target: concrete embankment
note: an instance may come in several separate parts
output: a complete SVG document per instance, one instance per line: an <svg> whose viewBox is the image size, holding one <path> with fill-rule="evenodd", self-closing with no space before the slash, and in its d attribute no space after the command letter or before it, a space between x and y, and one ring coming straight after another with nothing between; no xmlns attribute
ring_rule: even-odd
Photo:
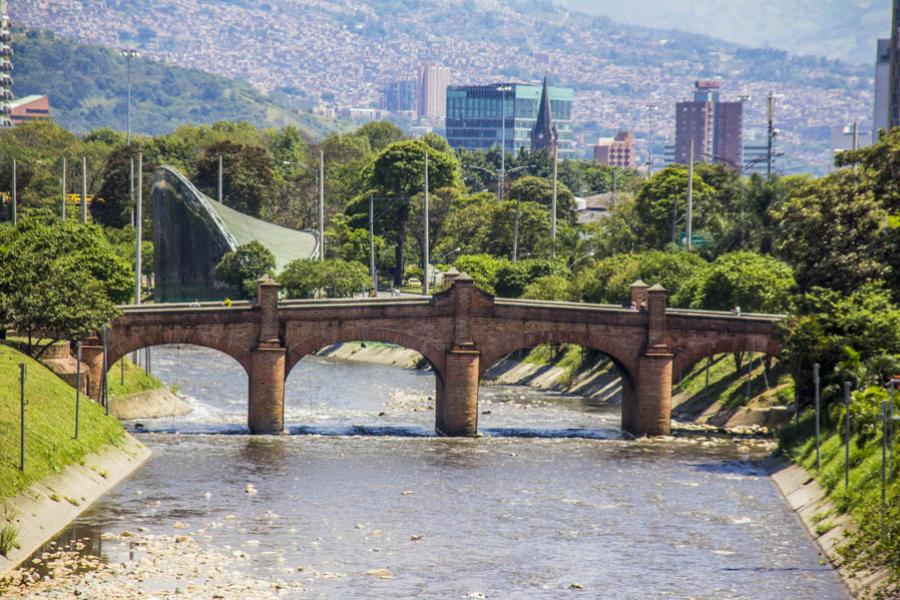
<svg viewBox="0 0 900 600"><path fill-rule="evenodd" d="M59 472L31 485L28 489L6 500L6 504L15 515L11 524L19 529L19 548L11 551L8 557L0 556L0 578L15 568L83 512L93 503L142 465L150 455L150 450L134 438L126 434L117 444L107 446L96 452L88 455L78 463L67 466Z"/></svg>
<svg viewBox="0 0 900 600"><path fill-rule="evenodd" d="M123 420L163 418L182 416L192 411L191 407L181 398L167 388L139 392L127 396L110 399L109 406L111 415Z"/></svg>
<svg viewBox="0 0 900 600"><path fill-rule="evenodd" d="M833 504L829 501L825 492L809 472L782 456L771 457L763 463L774 484L781 492L789 506L797 515L810 535L815 539L822 553L835 568L854 597L863 597L887 576L884 572L875 572L863 577L853 577L846 569L842 568L838 550L848 534L855 530L856 526L852 518L845 514L840 514Z"/></svg>

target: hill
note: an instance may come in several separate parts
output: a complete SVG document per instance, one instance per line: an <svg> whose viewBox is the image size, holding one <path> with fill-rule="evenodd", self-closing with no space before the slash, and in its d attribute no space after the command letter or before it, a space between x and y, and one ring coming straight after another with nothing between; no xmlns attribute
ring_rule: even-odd
<svg viewBox="0 0 900 600"><path fill-rule="evenodd" d="M90 45L59 37L51 32L17 30L14 35L14 93L18 98L32 93L50 95L55 120L70 131L81 132L104 126L125 130L127 121L127 67L125 59L111 49ZM248 84L195 69L183 68L152 60L137 59L132 62L132 126L134 132L154 135L166 133L185 123L203 124L221 120L247 121L259 127L295 125L312 137L320 137L337 128L337 124L312 114L292 109L264 95Z"/></svg>
<svg viewBox="0 0 900 600"><path fill-rule="evenodd" d="M713 33L722 39L750 46L770 46L799 54L810 54L867 65L875 61L875 39L890 35L890 0L706 0L702 3L691 0L634 0L618 3L599 3L594 0L560 0L570 9L608 17L633 25L660 28L672 28L695 33Z"/></svg>
<svg viewBox="0 0 900 600"><path fill-rule="evenodd" d="M573 118L586 155L596 136L623 127L635 131L642 146L650 129L644 106L652 102L661 108L652 126L659 156L664 141L674 138L674 104L690 95L693 79L722 78L725 98L750 94L745 120L749 140L761 138L765 125L766 96L773 88L785 96L776 113L780 139L794 169L826 170L831 161L828 140L830 128L872 114L872 69L816 57L795 56L781 50L749 48L708 36L619 24L607 18L572 11L551 0L347 0L338 4L319 0L167 0L150 4L133 0L59 0L52 3L13 3L12 17L27 26L55 31L62 35L114 47L133 44L147 56L247 81L265 93L280 93L346 107L374 104L379 98L379 86L390 79L414 77L419 64L432 61L451 67L455 84L507 79L534 80L549 72L554 82L576 88Z"/></svg>

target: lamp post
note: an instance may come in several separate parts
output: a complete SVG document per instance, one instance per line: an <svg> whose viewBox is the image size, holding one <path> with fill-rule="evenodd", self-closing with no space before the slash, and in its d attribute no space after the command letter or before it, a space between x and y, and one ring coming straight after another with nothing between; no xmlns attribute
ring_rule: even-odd
<svg viewBox="0 0 900 600"><path fill-rule="evenodd" d="M506 172L505 166L506 144L506 137L505 133L506 127L506 115L505 111L506 99L506 93L513 88L508 85L504 84L497 87L501 94L501 161L500 172L498 182L498 201L502 201L503 192L503 188Z"/></svg>
<svg viewBox="0 0 900 600"><path fill-rule="evenodd" d="M368 230L369 236L369 251L371 284L376 296L378 288L377 277L375 267L374 244L374 198L371 191L369 194L369 226Z"/></svg>
<svg viewBox="0 0 900 600"><path fill-rule="evenodd" d="M776 99L783 98L783 95L770 91L767 100L767 177L771 177L773 171L774 147L774 139L778 134L778 130L774 128L774 123L775 103Z"/></svg>
<svg viewBox="0 0 900 600"><path fill-rule="evenodd" d="M124 48L120 50L120 54L126 59L127 71L127 145L131 145L131 101L132 97L131 78L131 59L139 57L139 53L136 50Z"/></svg>
<svg viewBox="0 0 900 600"><path fill-rule="evenodd" d="M648 176L652 174L653 157L652 153L653 139L653 113L658 110L658 106L651 103L649 103L644 106L647 111L648 125L648 147L647 170Z"/></svg>
<svg viewBox="0 0 900 600"><path fill-rule="evenodd" d="M423 257L424 275L422 285L423 295L428 296L430 291L429 280L429 220L429 156L426 150L425 157L424 190L424 201L423 224L424 230L423 253Z"/></svg>

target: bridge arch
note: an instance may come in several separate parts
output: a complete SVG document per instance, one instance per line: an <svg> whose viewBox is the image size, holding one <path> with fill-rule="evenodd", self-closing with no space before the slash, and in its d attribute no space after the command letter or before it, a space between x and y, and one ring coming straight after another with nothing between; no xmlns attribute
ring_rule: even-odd
<svg viewBox="0 0 900 600"><path fill-rule="evenodd" d="M685 349L677 352L674 362L673 371L676 375L682 373L699 361L706 358L721 354L743 352L749 352L779 356L781 348L779 342L771 336L755 334L747 335L734 335L718 337L710 341L689 343Z"/></svg>
<svg viewBox="0 0 900 600"><path fill-rule="evenodd" d="M518 335L505 337L500 343L482 346L479 369L479 380L483 377L484 373L501 359L515 351L526 348L533 348L542 344L574 344L598 351L608 356L613 362L623 378L623 385L632 386L637 372L637 357L635 349L608 336L593 335L588 331L583 330L569 331L554 329L545 329L540 331L523 332Z"/></svg>
<svg viewBox="0 0 900 600"><path fill-rule="evenodd" d="M432 342L424 340L419 336L397 329L382 327L367 327L363 325L343 326L333 331L306 339L288 348L285 369L285 377L287 378L297 363L305 357L315 353L322 349L335 344L357 341L367 341L393 344L413 350L422 355L430 365L439 382L443 381L446 361L445 351Z"/></svg>
<svg viewBox="0 0 900 600"><path fill-rule="evenodd" d="M201 331L194 328L174 327L154 328L143 331L117 331L114 327L110 334L107 364L109 368L125 356L135 351L154 346L169 345L192 345L211 349L224 353L232 358L242 366L249 376L251 349L243 346L231 336L225 335L212 335L206 330Z"/></svg>

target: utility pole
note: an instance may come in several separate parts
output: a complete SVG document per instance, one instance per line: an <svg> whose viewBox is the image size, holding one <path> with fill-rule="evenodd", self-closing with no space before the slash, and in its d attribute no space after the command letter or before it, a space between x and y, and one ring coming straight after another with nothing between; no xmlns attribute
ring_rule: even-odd
<svg viewBox="0 0 900 600"><path fill-rule="evenodd" d="M430 260L429 251L429 156L426 150L425 157L425 182L424 205L424 232L423 255L424 269L423 284L423 295L428 296L430 291L429 280L429 264Z"/></svg>
<svg viewBox="0 0 900 600"><path fill-rule="evenodd" d="M369 196L369 243L370 265L370 273L372 284L372 289L377 293L378 288L377 279L375 268L374 241L374 200L373 195L370 191Z"/></svg>
<svg viewBox="0 0 900 600"><path fill-rule="evenodd" d="M506 102L506 94L510 89L509 85L503 84L498 88L501 93L501 162L500 171L498 179L498 192L497 197L498 201L502 201L503 197L505 182L505 173L506 137L505 131L506 129L506 114L505 110Z"/></svg>
<svg viewBox="0 0 900 600"><path fill-rule="evenodd" d="M223 202L223 158L221 154L218 157L218 176L217 199L220 204L224 203Z"/></svg>
<svg viewBox="0 0 900 600"><path fill-rule="evenodd" d="M852 150L855 151L859 149L859 121L854 121L852 125Z"/></svg>
<svg viewBox="0 0 900 600"><path fill-rule="evenodd" d="M140 306L142 291L142 153L138 153L138 184L136 209L135 213L136 219L135 258L135 304Z"/></svg>
<svg viewBox="0 0 900 600"><path fill-rule="evenodd" d="M556 244L557 222L557 207L558 185L558 140L554 140L553 151L553 176L552 199L551 230L552 257L556 258Z"/></svg>
<svg viewBox="0 0 900 600"><path fill-rule="evenodd" d="M324 151L320 149L319 180L319 236L320 250L319 257L320 261L324 261L326 249L325 246L324 223L325 218L324 203Z"/></svg>
<svg viewBox="0 0 900 600"><path fill-rule="evenodd" d="M66 162L66 158L64 155L62 158L62 168L61 187L62 195L61 216L63 223L66 219L66 169L67 167Z"/></svg>
<svg viewBox="0 0 900 600"><path fill-rule="evenodd" d="M130 156L130 169L129 190L130 212L132 227L136 227L135 218L135 201L134 178L134 157Z"/></svg>
<svg viewBox="0 0 900 600"><path fill-rule="evenodd" d="M81 218L82 224L87 224L87 161L86 157L83 157L82 164L82 180L81 203Z"/></svg>
<svg viewBox="0 0 900 600"><path fill-rule="evenodd" d="M686 246L688 250L692 250L692 223L693 201L693 185L694 163L694 140L690 139L689 158L688 183L687 201L686 222Z"/></svg>

